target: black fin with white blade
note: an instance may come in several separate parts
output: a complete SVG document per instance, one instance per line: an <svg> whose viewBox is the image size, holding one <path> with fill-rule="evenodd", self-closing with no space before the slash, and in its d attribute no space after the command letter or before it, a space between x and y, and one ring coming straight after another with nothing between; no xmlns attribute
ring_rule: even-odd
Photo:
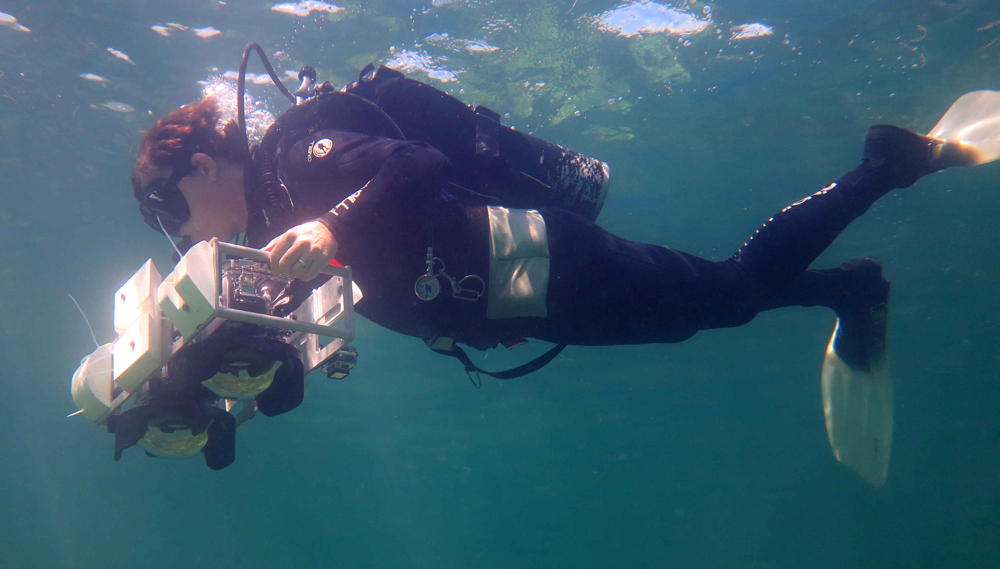
<svg viewBox="0 0 1000 569"><path fill-rule="evenodd" d="M835 458L857 473L866 481L876 487L882 486L887 478L891 453L893 426L893 384L886 359L885 344L887 305L883 303L860 314L839 317L827 348L821 372L821 388L826 429Z"/></svg>

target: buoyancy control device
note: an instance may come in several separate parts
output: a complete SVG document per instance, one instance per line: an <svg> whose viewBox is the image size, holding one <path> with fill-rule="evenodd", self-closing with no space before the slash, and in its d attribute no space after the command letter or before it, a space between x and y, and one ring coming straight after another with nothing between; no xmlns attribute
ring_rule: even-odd
<svg viewBox="0 0 1000 569"><path fill-rule="evenodd" d="M574 211L592 220L596 219L604 203L609 179L609 167L603 162L501 124L499 114L483 106L470 106L432 86L406 77L398 71L383 66L376 70L370 66L361 73L359 80L347 87L344 91L373 102L393 120L406 138L425 141L444 153L451 161L454 169L453 184L465 189L489 204L518 208L558 207Z"/></svg>
<svg viewBox="0 0 1000 569"><path fill-rule="evenodd" d="M530 209L556 207L573 211L592 220L596 219L607 195L610 172L606 163L501 124L499 114L483 106L470 106L433 86L406 77L397 70L369 65L361 73L358 80L338 91L327 82L315 84L316 73L308 66L299 72L300 86L293 96L282 86L282 92L296 104L281 115L264 136L257 151L261 170L260 175L269 216L277 218L290 212L291 206L277 176L275 161L282 140L296 140L320 130L333 128L377 136L427 142L447 156L453 165L449 189L457 198L467 203Z"/></svg>

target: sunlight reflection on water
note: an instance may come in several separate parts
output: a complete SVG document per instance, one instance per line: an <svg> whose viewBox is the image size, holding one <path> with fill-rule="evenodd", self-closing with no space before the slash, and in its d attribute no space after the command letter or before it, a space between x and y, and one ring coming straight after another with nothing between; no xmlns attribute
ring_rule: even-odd
<svg viewBox="0 0 1000 569"><path fill-rule="evenodd" d="M595 21L599 29L627 37L633 37L645 34L666 33L682 36L694 35L708 29L712 23L710 19L702 19L687 12L648 0L637 0L598 15Z"/></svg>

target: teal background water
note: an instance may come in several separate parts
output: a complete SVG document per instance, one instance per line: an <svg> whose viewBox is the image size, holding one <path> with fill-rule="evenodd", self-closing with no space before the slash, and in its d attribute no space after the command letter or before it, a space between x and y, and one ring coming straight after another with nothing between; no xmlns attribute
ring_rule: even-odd
<svg viewBox="0 0 1000 569"><path fill-rule="evenodd" d="M554 363L529 378L471 388L457 364L428 352L421 343L362 323L357 341L362 363L344 383L312 378L303 406L279 418L258 417L240 429L236 464L212 473L199 461L153 461L134 448L115 464L109 434L70 413L69 376L93 342L66 294L71 292L89 313L100 341L111 341L111 294L149 256L168 271L170 250L137 216L127 177L139 135L155 117L198 96L198 80L236 67L243 44L258 40L284 70L309 64L340 85L365 63L422 50L438 68L458 71L458 81L436 84L468 100L510 112L508 123L611 162L616 182L599 222L615 233L722 259L768 216L855 165L866 125L885 121L925 131L960 93L1000 85L1000 5L990 0L724 1L676 7L712 20L712 28L690 37L625 38L595 29L591 19L618 6L610 1L341 2L343 13L300 18L271 11L269 2L50 1L2 3L31 33L0 27L0 238L5 248L0 266L0 386L0 568L314 567L951 568L1000 567L1000 418L997 228L997 165L934 175L879 202L816 263L826 267L863 254L880 257L894 283L889 341L896 382L896 437L889 483L874 490L831 458L821 417L818 374L833 315L818 309L786 309L762 315L744 328L705 332L684 344L568 349ZM163 38L149 27L170 22L219 28L220 36L202 39L183 29ZM731 27L756 21L773 26L774 36L731 42ZM536 346L479 358L493 368L528 358ZM497 51L471 51L428 35L487 42ZM100 103L124 101L135 111L117 114ZM107 46L129 53L134 66L109 55ZM108 83L83 81L80 73L99 73Z"/></svg>

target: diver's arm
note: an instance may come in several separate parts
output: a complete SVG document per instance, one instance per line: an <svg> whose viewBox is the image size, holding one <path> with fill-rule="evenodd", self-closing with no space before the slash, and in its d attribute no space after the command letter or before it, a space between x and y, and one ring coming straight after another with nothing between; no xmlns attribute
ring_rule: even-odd
<svg viewBox="0 0 1000 569"><path fill-rule="evenodd" d="M378 217L390 214L393 210L410 209L425 202L445 184L450 166L448 159L432 146L422 142L408 142L389 155L373 178L344 199L328 212L316 219L329 228L333 235L359 230L375 221Z"/></svg>
<svg viewBox="0 0 1000 569"><path fill-rule="evenodd" d="M368 228L384 225L387 219L398 219L397 214L403 212L420 216L420 204L424 203L443 186L447 178L450 163L446 157L431 146L421 142L403 142L389 154L373 177L318 219L295 226L274 239L263 248L271 254L271 267L276 273L305 281L314 280L336 255L339 249L338 235L359 236Z"/></svg>

